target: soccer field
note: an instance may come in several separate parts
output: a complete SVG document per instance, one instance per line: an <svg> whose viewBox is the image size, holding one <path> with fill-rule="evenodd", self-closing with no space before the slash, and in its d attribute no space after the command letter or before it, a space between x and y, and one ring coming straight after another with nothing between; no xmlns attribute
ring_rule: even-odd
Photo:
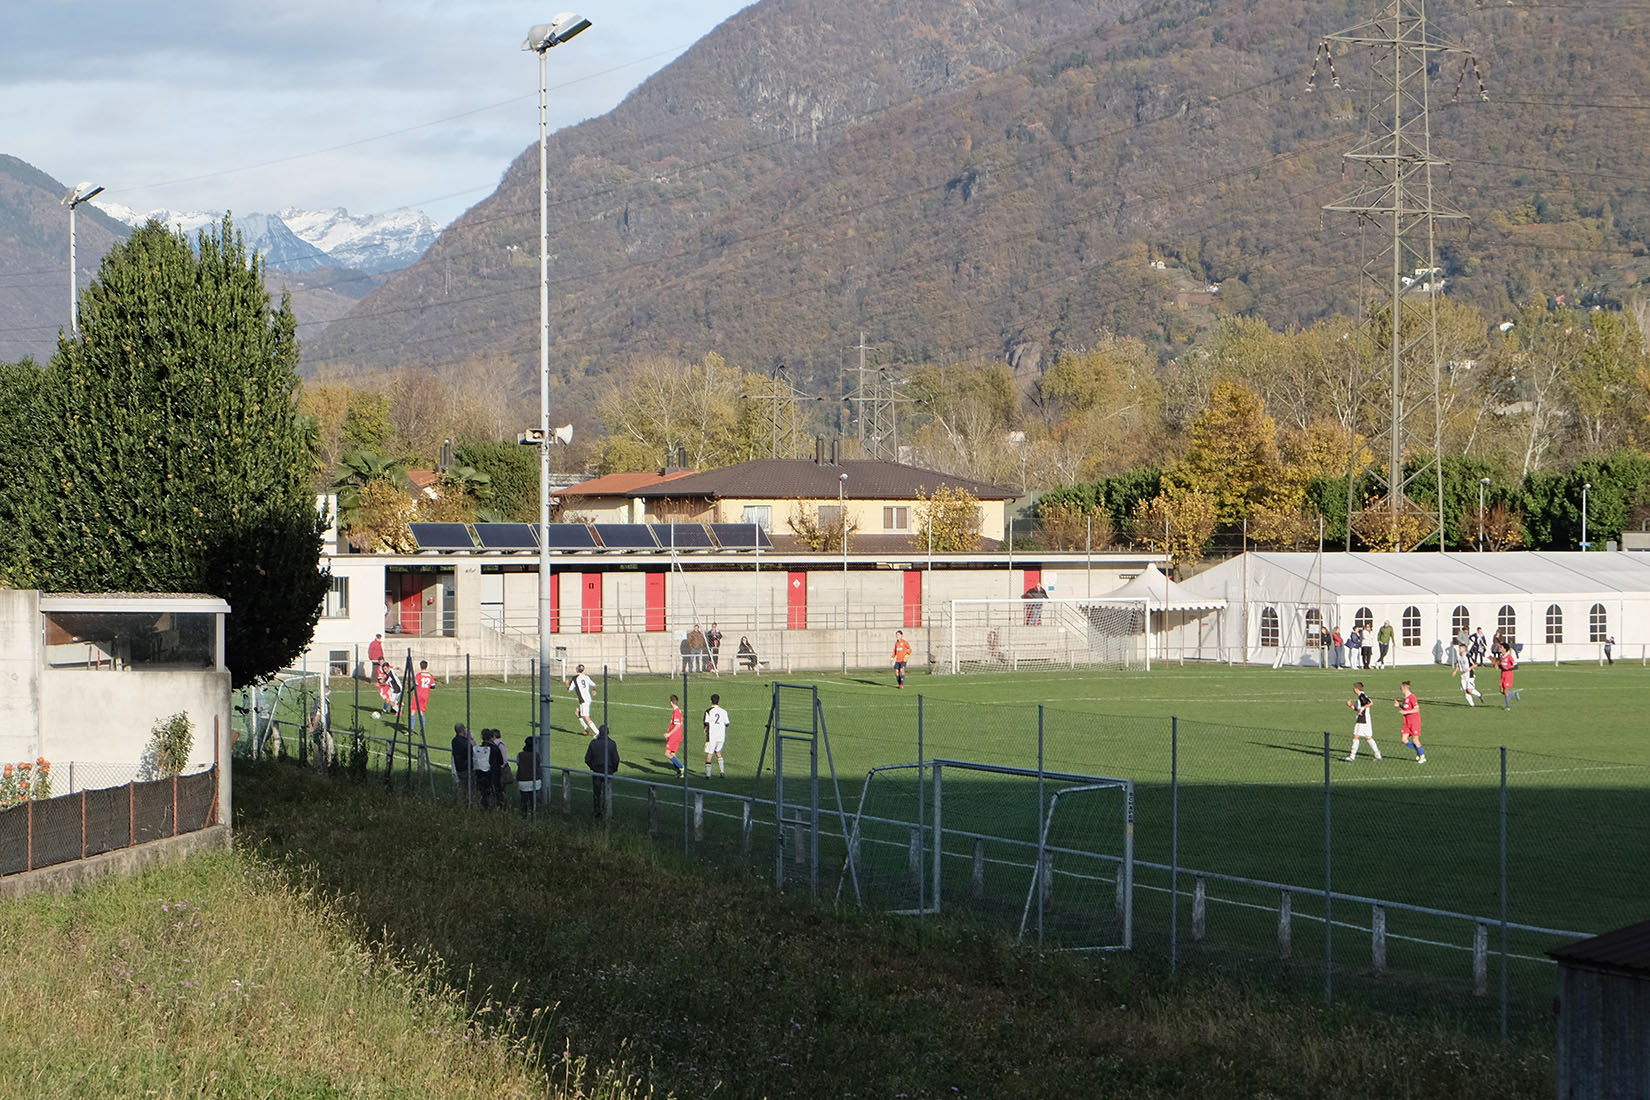
<svg viewBox="0 0 1650 1100"><path fill-rule="evenodd" d="M1135 858L1141 862L1279 884L1296 891L1297 953L1314 951L1307 914L1326 881L1325 734L1328 730L1328 850L1334 892L1498 920L1501 906L1501 747L1506 751L1507 918L1512 923L1595 934L1643 918L1642 870L1650 856L1650 750L1643 735L1650 671L1637 663L1609 667L1525 665L1516 674L1521 697L1504 711L1489 669L1479 678L1485 704L1470 709L1445 668L1368 671L1159 666L1151 671L1039 671L952 676L913 675L904 691L894 691L891 673L796 677L789 681L817 687L844 803L851 813L869 768L918 761L919 705L922 759L950 758L1021 767L1049 770L1132 779L1136 785ZM697 785L705 786L699 718L714 691L731 714L727 779L712 781L715 791L769 795L753 778L772 700L772 678L695 675L685 688L686 761ZM626 778L672 781L661 747L669 692L684 693L683 681L631 676L601 683L594 712L614 730ZM534 702L526 681L454 681L433 692L430 717L432 757L441 764L454 721L500 728L512 753L528 729ZM1210 880L1209 937L1233 938L1262 951L1276 941L1278 889ZM1385 759L1342 762L1351 745L1350 684L1361 677L1375 703L1375 733ZM972 777L965 783L947 778L947 828L974 784L981 813L1036 816L1036 802L1012 807L990 777ZM1393 912L1389 927L1398 942L1470 944L1471 925ZM576 734L568 693L556 684L551 757L555 765L581 767L586 739ZM1147 938L1166 932L1166 877L1141 867L1137 926ZM1426 764L1398 743L1398 683L1408 676L1421 702ZM1369 906L1342 900L1334 912L1353 926L1337 958L1368 957ZM1564 938L1516 936L1510 949L1533 958ZM368 718L377 696L363 684L360 718L368 732L388 733L387 723ZM348 701L334 690L335 728L348 725ZM1107 820L1098 843L1112 843L1118 830ZM1176 808L1180 842L1170 847Z"/></svg>

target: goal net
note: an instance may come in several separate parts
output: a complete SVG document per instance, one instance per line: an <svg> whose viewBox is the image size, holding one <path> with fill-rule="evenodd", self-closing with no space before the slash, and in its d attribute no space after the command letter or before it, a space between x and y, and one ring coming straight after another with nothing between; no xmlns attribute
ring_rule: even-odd
<svg viewBox="0 0 1650 1100"><path fill-rule="evenodd" d="M1149 669L1148 606L1146 598L1098 599L961 599L952 601L948 609L949 629L941 634L941 642L950 652L938 654L936 662L954 673L982 670L1015 670L1029 665L1139 667Z"/></svg>

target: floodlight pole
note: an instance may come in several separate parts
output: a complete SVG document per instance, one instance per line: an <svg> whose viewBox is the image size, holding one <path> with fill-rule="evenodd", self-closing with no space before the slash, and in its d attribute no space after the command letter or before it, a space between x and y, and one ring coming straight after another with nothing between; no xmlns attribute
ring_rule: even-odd
<svg viewBox="0 0 1650 1100"><path fill-rule="evenodd" d="M78 336L78 305L76 245L76 228L75 219L77 207L103 191L105 187L82 183L71 190L60 202L69 209L69 263L70 285L70 337Z"/></svg>
<svg viewBox="0 0 1650 1100"><path fill-rule="evenodd" d="M1583 494L1581 520L1581 532L1580 549L1585 552L1591 547L1588 538L1588 495L1590 491L1590 483L1583 483Z"/></svg>
<svg viewBox="0 0 1650 1100"><path fill-rule="evenodd" d="M845 487L848 476L846 472L839 474L839 507L843 562L844 647L847 643L847 633L849 626L848 543L846 526Z"/></svg>
<svg viewBox="0 0 1650 1100"><path fill-rule="evenodd" d="M539 732L547 738L550 730L551 680L549 670L552 662L551 631L553 612L553 583L548 530L550 518L550 450L553 440L550 416L549 375L548 209L547 168L548 108L547 51L591 26L590 22L570 13L561 13L549 23L533 26L521 48L537 52L539 65L539 293L540 319L539 375L540 385L540 458L538 631L539 635Z"/></svg>
<svg viewBox="0 0 1650 1100"><path fill-rule="evenodd" d="M1479 480L1478 525L1478 533L1477 548L1480 553L1484 550L1484 525L1485 491L1490 482L1490 478L1484 477Z"/></svg>

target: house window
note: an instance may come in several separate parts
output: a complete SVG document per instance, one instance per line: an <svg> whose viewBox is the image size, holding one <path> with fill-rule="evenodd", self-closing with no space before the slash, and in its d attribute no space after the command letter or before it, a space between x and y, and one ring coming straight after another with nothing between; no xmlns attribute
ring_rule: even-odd
<svg viewBox="0 0 1650 1100"><path fill-rule="evenodd" d="M884 506L884 529L888 531L909 531L909 506Z"/></svg>
<svg viewBox="0 0 1650 1100"><path fill-rule="evenodd" d="M333 576L330 580L330 586L324 600L321 616L325 618L346 618L349 614L349 577Z"/></svg>
<svg viewBox="0 0 1650 1100"><path fill-rule="evenodd" d="M1503 605L1500 609L1497 616L1497 629L1501 633L1506 644L1511 645L1516 641L1516 613L1510 605Z"/></svg>
<svg viewBox="0 0 1650 1100"><path fill-rule="evenodd" d="M1608 637L1607 614L1603 604L1593 604L1589 613L1589 641L1595 643L1602 643Z"/></svg>
<svg viewBox="0 0 1650 1100"><path fill-rule="evenodd" d="M1545 623L1545 641L1549 644L1558 644L1563 642L1563 612L1559 605L1554 604L1549 606L1546 612Z"/></svg>
<svg viewBox="0 0 1650 1100"><path fill-rule="evenodd" d="M346 649L329 649L328 662L330 675L339 676L348 676L350 672L351 651Z"/></svg>
<svg viewBox="0 0 1650 1100"><path fill-rule="evenodd" d="M1264 648L1274 648L1280 645L1280 623L1277 611L1271 607L1264 607L1261 612L1259 645Z"/></svg>
<svg viewBox="0 0 1650 1100"><path fill-rule="evenodd" d="M744 506L742 516L742 522L756 525L765 531L772 531L772 510L771 506Z"/></svg>
<svg viewBox="0 0 1650 1100"><path fill-rule="evenodd" d="M843 523L844 515L844 507L837 505L819 505L818 510L818 526L825 531L837 531Z"/></svg>
<svg viewBox="0 0 1650 1100"><path fill-rule="evenodd" d="M1361 631L1367 631L1373 626L1373 619L1371 610L1365 606L1357 610L1354 616L1354 626Z"/></svg>
<svg viewBox="0 0 1650 1100"><path fill-rule="evenodd" d="M1419 646L1421 642L1421 616L1418 607L1410 606L1405 609L1401 618L1401 644L1406 647Z"/></svg>
<svg viewBox="0 0 1650 1100"><path fill-rule="evenodd" d="M1468 633L1470 629L1470 616L1468 610L1464 605L1459 605L1452 611L1451 621L1452 639Z"/></svg>

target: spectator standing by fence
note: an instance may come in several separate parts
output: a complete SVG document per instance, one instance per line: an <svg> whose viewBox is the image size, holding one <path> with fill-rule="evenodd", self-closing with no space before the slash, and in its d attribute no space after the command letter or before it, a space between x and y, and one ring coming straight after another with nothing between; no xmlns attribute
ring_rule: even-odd
<svg viewBox="0 0 1650 1100"><path fill-rule="evenodd" d="M523 746L516 759L516 781L520 798L520 808L524 816L532 816L536 807L537 795L540 785L535 748L535 738L529 735L524 741Z"/></svg>
<svg viewBox="0 0 1650 1100"><path fill-rule="evenodd" d="M1337 626L1331 633L1331 663L1334 668L1341 668L1344 664L1344 637Z"/></svg>
<svg viewBox="0 0 1650 1100"><path fill-rule="evenodd" d="M585 758L586 767L592 772L592 786L595 818L600 821L606 817L609 803L609 777L617 771L620 765L620 758L616 743L612 740L607 724L598 727L595 738L587 747Z"/></svg>
<svg viewBox="0 0 1650 1100"><path fill-rule="evenodd" d="M368 646L367 653L371 664L373 680L377 680L380 666L384 660L383 634L378 632Z"/></svg>
<svg viewBox="0 0 1650 1100"><path fill-rule="evenodd" d="M451 748L453 759L453 770L458 802L463 805L469 805L471 801L475 743L464 723L456 723L454 727L455 733L451 743Z"/></svg>
<svg viewBox="0 0 1650 1100"><path fill-rule="evenodd" d="M1390 620L1385 620L1377 635L1377 641L1379 648L1378 668L1386 668L1395 638L1394 631Z"/></svg>
<svg viewBox="0 0 1650 1100"><path fill-rule="evenodd" d="M713 621L710 630L706 635L706 639L709 650L709 667L711 671L719 671L719 653L720 645L723 635L717 623Z"/></svg>
<svg viewBox="0 0 1650 1100"><path fill-rule="evenodd" d="M697 672L703 670L707 651L707 642L704 632L696 622L688 634L686 641L687 650L686 659L687 672Z"/></svg>

